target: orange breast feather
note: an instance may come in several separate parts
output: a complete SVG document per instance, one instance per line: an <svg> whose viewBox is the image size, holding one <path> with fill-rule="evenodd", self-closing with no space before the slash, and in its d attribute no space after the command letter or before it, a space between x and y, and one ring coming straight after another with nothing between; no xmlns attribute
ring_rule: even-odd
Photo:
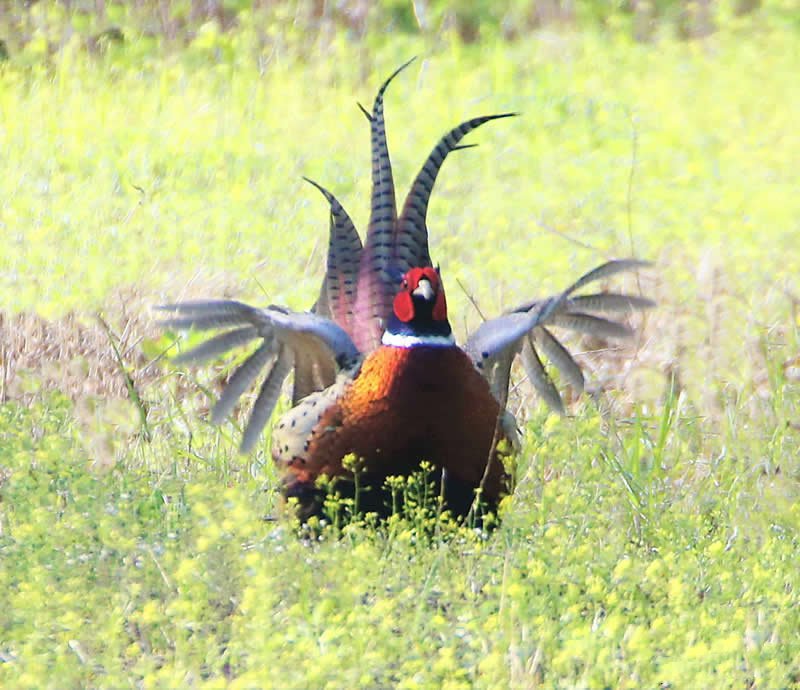
<svg viewBox="0 0 800 690"><path fill-rule="evenodd" d="M313 430L303 457L289 462L289 470L299 482L308 482L323 474L333 477L347 474L341 459L351 452L364 461L364 471L375 478L411 473L422 459L445 468L453 477L474 487L479 486L491 457L491 465L484 487L486 498L495 499L502 493L505 477L501 463L493 454L492 443L503 438L502 430L495 439L499 407L486 382L460 348L419 346L411 348L380 347L365 359L358 375L343 391L339 399L328 407Z"/></svg>

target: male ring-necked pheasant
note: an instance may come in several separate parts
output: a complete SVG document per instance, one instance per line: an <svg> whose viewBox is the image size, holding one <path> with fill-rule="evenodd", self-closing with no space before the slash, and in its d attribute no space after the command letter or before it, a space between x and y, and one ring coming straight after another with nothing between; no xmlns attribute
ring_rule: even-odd
<svg viewBox="0 0 800 690"><path fill-rule="evenodd" d="M579 365L549 329L553 326L606 337L630 336L628 327L589 312L621 312L648 308L654 303L643 297L613 293L574 295L588 283L648 265L636 259L612 260L587 273L559 295L532 301L484 323L459 348L448 321L445 294L439 271L431 266L426 219L428 201L441 165L466 134L489 121L514 115L510 113L473 118L448 132L435 146L413 183L399 217L397 212L383 116L383 96L389 84L408 62L383 82L368 117L371 128L373 190L370 221L364 246L350 218L332 194L312 181L330 203L330 236L327 267L319 297L311 312L295 312L275 305L262 309L231 301L187 302L159 307L173 314L163 324L172 328L230 329L180 356L178 361L204 361L256 339L260 344L233 375L212 413L213 422L224 420L264 367L267 371L243 435L242 451L252 450L276 404L285 378L294 369L292 408L274 425L272 456L284 473L284 495L297 498L302 519L320 512L322 503L318 480L324 475L345 485L353 478L343 459L352 454L359 459L363 509L386 512L384 481L390 475L411 475L424 459L439 471L448 506L457 516L468 513L477 488L491 509L508 489L508 479L497 451L501 442L517 447L516 421L506 409L511 365L518 354L533 386L550 406L563 413L563 402L540 358L541 351L575 390L581 392L585 381Z"/></svg>

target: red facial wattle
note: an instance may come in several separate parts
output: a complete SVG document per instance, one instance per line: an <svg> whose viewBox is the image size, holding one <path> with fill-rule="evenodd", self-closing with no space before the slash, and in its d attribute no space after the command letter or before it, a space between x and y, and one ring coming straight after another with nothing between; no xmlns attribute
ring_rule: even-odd
<svg viewBox="0 0 800 690"><path fill-rule="evenodd" d="M394 302L394 312L399 320L406 323L412 321L415 316L413 293L423 279L428 281L435 291L436 295L432 311L432 317L434 321L447 321L447 311L445 294L441 287L438 271L430 267L425 268L414 268L407 272L404 277L402 287L395 297Z"/></svg>
<svg viewBox="0 0 800 690"><path fill-rule="evenodd" d="M394 303L394 313L401 322L410 322L414 317L414 310L413 299L410 292L404 288L395 296Z"/></svg>

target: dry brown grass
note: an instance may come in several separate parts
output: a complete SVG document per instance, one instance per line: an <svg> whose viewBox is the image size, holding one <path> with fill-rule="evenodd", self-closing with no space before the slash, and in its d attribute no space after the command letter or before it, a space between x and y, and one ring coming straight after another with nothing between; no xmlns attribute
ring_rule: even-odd
<svg viewBox="0 0 800 690"><path fill-rule="evenodd" d="M800 354L792 350L793 310L786 309L787 320L761 324L750 313L742 316L740 299L724 286L736 283L706 256L695 268L695 296L676 298L675 289L659 269L642 278L645 282L638 287L634 278L623 289L655 297L659 307L643 316L635 314L630 321L638 336L632 343L618 344L584 336L567 342L586 372L589 393L612 392L614 415L629 416L637 403L655 403L667 395L672 385L685 395L698 415L713 421L720 418L733 395L755 415L764 414L771 394L771 373L781 372L790 384L800 383ZM150 307L161 300L142 288L134 287L116 293L100 314L72 313L51 321L32 313L9 314L0 312L0 399L29 403L44 392L55 390L70 397L79 411L102 400L105 406L131 399L130 385L146 400L159 398L159 380L174 370L168 365L169 351L146 355L143 345L162 336ZM165 288L165 293L178 300L215 296L235 296L239 290L232 277L216 278ZM194 377L196 370L179 379L171 394L181 398L194 397L195 413L202 415L209 402L198 390ZM523 422L536 399L524 382L514 388L508 404ZM225 384L218 365L199 367L217 392ZM747 323L747 335L732 346L732 323ZM565 390L565 403L576 402L572 391ZM796 307L788 293L781 298Z"/></svg>
<svg viewBox="0 0 800 690"><path fill-rule="evenodd" d="M145 357L141 348L142 340L158 335L151 318L143 311L127 310L107 318L72 312L56 320L48 320L34 313L9 314L0 312L0 330L3 334L0 352L1 380L0 399L25 401L43 391L58 390L74 400L87 396L100 396L110 398L128 398L129 392L124 371L114 352L113 340L135 384L140 385L159 376L159 368ZM109 325L110 333L103 327L101 319Z"/></svg>
<svg viewBox="0 0 800 690"><path fill-rule="evenodd" d="M163 288L163 296L158 296L143 286L131 286L115 291L101 310L93 313L72 311L59 318L47 319L32 312L12 313L0 311L0 401L11 400L26 402L45 391L59 391L74 401L86 398L126 399L130 397L129 384L133 384L136 390L144 390L164 375L169 357L173 352L168 349L150 356L145 354L143 344L160 339L163 335L152 307L165 299L164 294L177 301L213 297L226 298L237 293L237 285L233 277L216 276L211 278L197 278L187 283L169 284Z"/></svg>

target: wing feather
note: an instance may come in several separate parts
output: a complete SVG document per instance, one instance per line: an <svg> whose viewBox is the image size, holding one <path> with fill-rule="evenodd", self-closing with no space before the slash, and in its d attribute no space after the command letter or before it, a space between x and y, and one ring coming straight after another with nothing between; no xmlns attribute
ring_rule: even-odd
<svg viewBox="0 0 800 690"><path fill-rule="evenodd" d="M560 415L565 413L562 399L558 390L543 365L529 334L525 337L521 352L523 366L530 381L536 390L550 407Z"/></svg>
<svg viewBox="0 0 800 690"><path fill-rule="evenodd" d="M202 363L207 361L249 342L258 337L258 332L254 326L246 326L220 334L174 358L174 363Z"/></svg>
<svg viewBox="0 0 800 690"><path fill-rule="evenodd" d="M577 296L569 298L569 309L579 311L627 312L644 310L655 307L655 301L639 296L614 293L599 293L595 294Z"/></svg>
<svg viewBox="0 0 800 690"><path fill-rule="evenodd" d="M602 338L621 339L633 337L633 331L626 325L600 317L583 313L568 312L553 314L548 321L551 325Z"/></svg>
<svg viewBox="0 0 800 690"><path fill-rule="evenodd" d="M266 373L248 423L242 443L243 452L251 449L275 406L283 381L295 366L294 402L304 396L333 384L339 371L356 363L361 356L348 334L336 323L313 313L295 312L276 306L260 309L234 301L206 301L167 305L157 308L172 314L162 325L201 329L235 325L240 327L218 335L181 356L182 361L200 360L226 352L253 339L260 338L262 343L235 371L212 411L212 422L219 423L231 413L240 397L255 381L266 367Z"/></svg>
<svg viewBox="0 0 800 690"><path fill-rule="evenodd" d="M279 350L274 364L262 384L243 435L240 450L244 454L252 450L274 409L280 394L283 381L290 372L292 365L292 356L283 345Z"/></svg>
<svg viewBox="0 0 800 690"><path fill-rule="evenodd" d="M536 345L579 393L584 388L584 377L579 365L568 351L546 327L551 326L607 338L628 338L634 332L625 324L584 312L579 309L611 312L634 311L651 308L655 303L644 297L614 293L601 293L582 296L572 296L574 292L592 282L610 277L619 273L650 266L649 262L631 259L609 261L583 275L560 294L548 298L531 300L511 311L481 324L468 339L465 348L475 364L488 380L496 398L500 401L505 400L512 361L517 354L521 355L523 365L531 382L546 402L556 411L563 412L563 400L543 366Z"/></svg>
<svg viewBox="0 0 800 690"><path fill-rule="evenodd" d="M581 368L569 352L546 327L539 327L531 331L541 350L578 394L584 390L584 378Z"/></svg>
<svg viewBox="0 0 800 690"><path fill-rule="evenodd" d="M211 419L212 423L219 424L231 413L242 394L250 387L270 360L274 355L274 344L270 342L265 342L244 361L231 377L220 398L213 408Z"/></svg>

